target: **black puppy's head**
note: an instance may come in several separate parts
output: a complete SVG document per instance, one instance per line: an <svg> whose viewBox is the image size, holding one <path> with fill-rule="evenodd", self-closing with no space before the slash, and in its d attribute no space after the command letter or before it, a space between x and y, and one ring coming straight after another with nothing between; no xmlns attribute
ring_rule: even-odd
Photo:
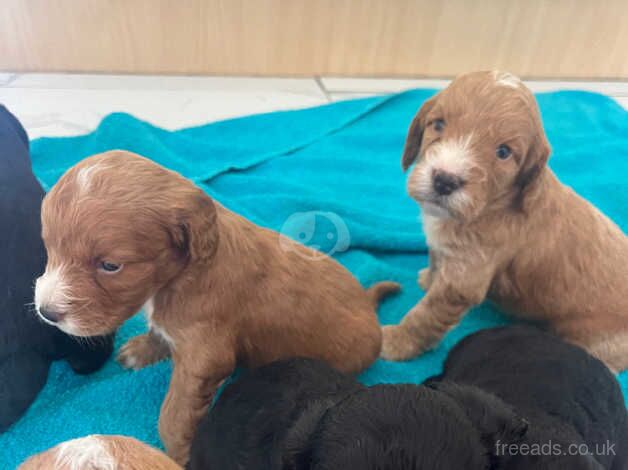
<svg viewBox="0 0 628 470"><path fill-rule="evenodd" d="M359 469L364 470L445 470L456 469L483 470L492 468L493 460L491 453L495 438L516 438L525 431L525 424L504 406L494 410L487 407L482 410L483 416L478 420L467 412L466 408L448 393L433 388L410 385L380 385L353 394L326 412L314 432L308 445L300 455L301 462L309 462L311 470Z"/></svg>
<svg viewBox="0 0 628 470"><path fill-rule="evenodd" d="M514 410L496 396L489 394L474 386L459 385L451 382L444 381L428 383L427 387L442 395L454 401L465 414L476 431L490 461L489 468L494 469L501 468L500 459L500 450L505 446L520 443L528 432L528 422L516 414Z"/></svg>
<svg viewBox="0 0 628 470"><path fill-rule="evenodd" d="M584 454L578 455L567 455L570 442L553 439L553 435L541 427L529 423L515 412L510 406L494 395L485 392L477 387L461 385L445 381L436 381L428 384L427 386L455 401L464 411L478 433L489 458L487 469L494 470L526 470L530 469L541 470L599 470L603 468L592 456Z"/></svg>

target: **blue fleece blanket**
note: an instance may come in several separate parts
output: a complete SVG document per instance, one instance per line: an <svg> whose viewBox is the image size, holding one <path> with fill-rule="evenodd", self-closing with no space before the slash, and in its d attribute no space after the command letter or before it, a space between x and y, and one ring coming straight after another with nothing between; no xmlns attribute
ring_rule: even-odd
<svg viewBox="0 0 628 470"><path fill-rule="evenodd" d="M172 132L159 129L126 114L111 114L91 134L73 138L42 138L31 143L34 171L47 189L71 166L85 156L119 147L143 154L195 181L220 202L257 223L285 233L333 255L366 285L385 279L393 279L403 284L403 293L385 302L379 311L382 324L396 323L423 295L415 283L418 270L427 265L427 249L416 204L405 194L405 177L400 168L400 156L408 125L417 109L435 90L416 90L397 95L342 102L305 110L258 115ZM128 434L158 446L157 417L167 386L172 365L167 361L137 372L122 370L112 359L103 370L89 377L75 376L64 362L53 365L47 386L22 420L0 438L0 469L11 469L28 456L68 439L94 433ZM559 177L615 220L626 233L628 226L628 112L604 96L581 92L561 92L538 95L548 136L554 150L550 165ZM493 308L487 305L474 309L437 349L408 363L378 362L361 376L365 383L390 382L419 382L440 370L443 360L454 343L471 332L508 321ZM144 320L138 315L126 323L118 335L117 346L146 329ZM620 376L624 392L628 395L628 372Z"/></svg>

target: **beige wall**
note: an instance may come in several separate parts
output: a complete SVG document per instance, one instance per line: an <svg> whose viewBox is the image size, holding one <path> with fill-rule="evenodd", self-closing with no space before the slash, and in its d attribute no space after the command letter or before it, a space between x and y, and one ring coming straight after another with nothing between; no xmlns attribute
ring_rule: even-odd
<svg viewBox="0 0 628 470"><path fill-rule="evenodd" d="M628 0L180 0L0 0L0 69L14 71L87 71L110 72L277 75L449 76L475 69L500 68L528 77L584 77L628 78Z"/></svg>

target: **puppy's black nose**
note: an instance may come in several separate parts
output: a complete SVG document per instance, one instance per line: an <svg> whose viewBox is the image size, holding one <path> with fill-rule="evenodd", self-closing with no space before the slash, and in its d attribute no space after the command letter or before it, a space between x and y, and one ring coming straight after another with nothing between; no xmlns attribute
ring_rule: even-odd
<svg viewBox="0 0 628 470"><path fill-rule="evenodd" d="M40 315L47 320L53 323L56 323L60 321L62 316L60 313L55 311L48 308L43 307L39 309L39 311Z"/></svg>
<svg viewBox="0 0 628 470"><path fill-rule="evenodd" d="M451 194L458 189L463 185L463 181L458 177L449 173L438 171L433 174L433 185L436 193L442 196L446 196Z"/></svg>

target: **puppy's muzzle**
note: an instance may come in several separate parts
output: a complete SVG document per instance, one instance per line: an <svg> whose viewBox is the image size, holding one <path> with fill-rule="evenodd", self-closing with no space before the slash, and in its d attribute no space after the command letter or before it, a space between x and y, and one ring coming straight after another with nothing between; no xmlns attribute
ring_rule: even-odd
<svg viewBox="0 0 628 470"><path fill-rule="evenodd" d="M464 180L457 176L447 172L436 170L438 171L434 171L432 178L432 182L435 193L441 196L448 196L450 195L459 189L464 185Z"/></svg>

